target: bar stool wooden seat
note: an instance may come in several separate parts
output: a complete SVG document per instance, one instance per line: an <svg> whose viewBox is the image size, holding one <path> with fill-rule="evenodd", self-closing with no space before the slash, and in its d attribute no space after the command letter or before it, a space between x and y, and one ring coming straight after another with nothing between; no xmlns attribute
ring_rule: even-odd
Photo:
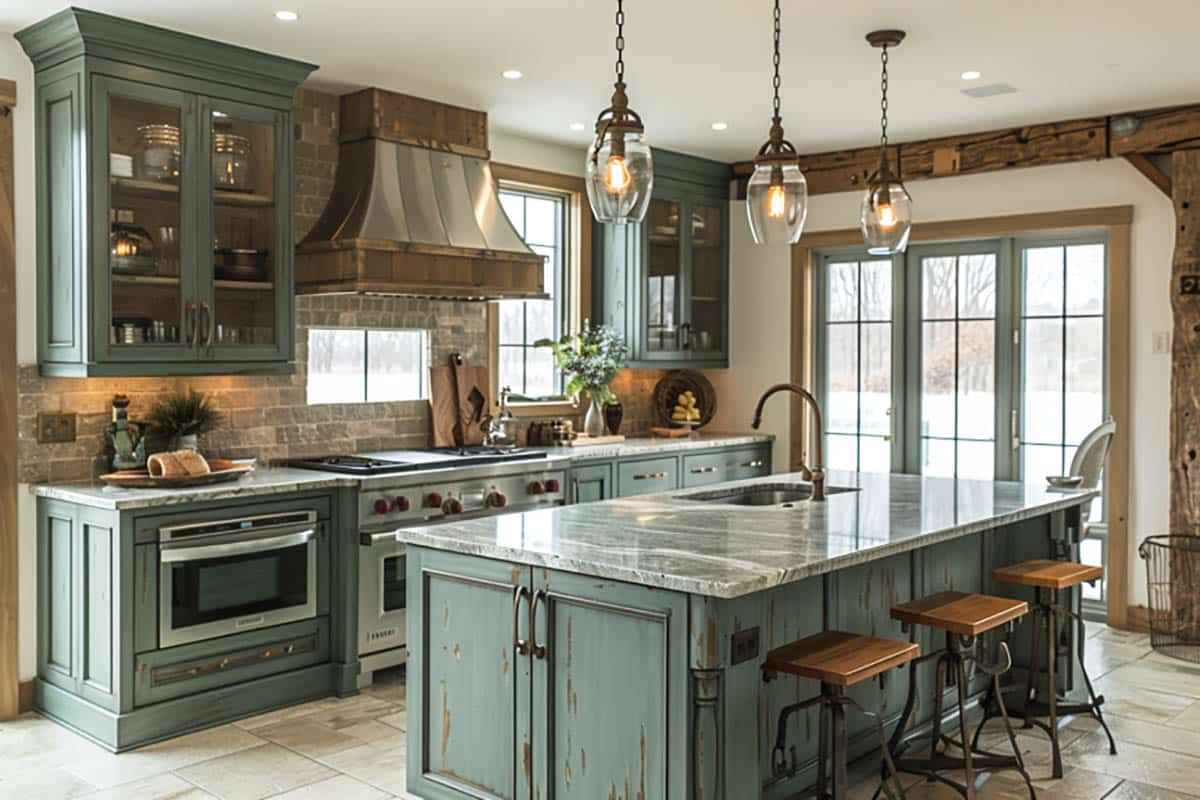
<svg viewBox="0 0 1200 800"><path fill-rule="evenodd" d="M967 703L967 662L971 661L992 678L992 686L998 690L1001 676L1012 666L1007 644L1000 642L1003 661L997 664L986 663L975 654L979 636L999 628L1009 628L1029 611L1028 602L980 594L946 591L894 606L890 615L906 626L919 625L945 631L946 647L911 662L909 690L905 706L889 745L895 769L946 784L970 800L976 798L975 773L982 770L1014 769L1021 773L1032 799L1036 795L1023 761L1001 697L997 695L998 714L1004 719L1013 754L1009 756L981 750L969 739L965 711ZM920 664L936 658L936 675L931 734L906 735L905 731L916 703L917 669ZM943 698L947 687L957 687L959 740L942 732ZM929 756L903 757L912 743L924 739L929 741ZM965 781L961 784L938 773L962 769ZM961 750L962 756L946 756L945 745L953 745Z"/></svg>
<svg viewBox="0 0 1200 800"><path fill-rule="evenodd" d="M1032 587L1035 593L1033 612L1032 643L1029 673L1024 693L1025 703L1020 713L1026 728L1036 725L1047 733L1051 741L1053 778L1062 778L1063 770L1058 728L1059 718L1064 715L1087 714L1095 718L1107 734L1112 756L1117 754L1115 740L1102 714L1103 697L1096 694L1084 665L1083 649L1086 636L1084 622L1080 615L1058 602L1058 593L1086 582L1093 582L1103 576L1103 568L1074 562L1039 559L995 569L991 575L998 582ZM1060 699L1058 691L1058 642L1061 630L1057 624L1061 617L1078 625L1078 647L1076 653L1089 700L1079 703L1068 703ZM976 737L988 721L996 716L993 707L999 688L990 691L984 705L985 715L976 732ZM1038 685L1044 663L1046 687ZM1045 723L1036 717L1046 717Z"/></svg>
<svg viewBox="0 0 1200 800"><path fill-rule="evenodd" d="M785 779L799 772L795 749L787 747L787 723L791 716L815 705L820 705L819 730L819 749L815 798L842 800L848 793L846 707L850 706L874 722L880 739L884 763L881 791L890 798L897 800L905 796L890 758L884 728L878 714L866 710L846 694L846 688L877 677L918 657L920 647L915 643L833 631L824 631L770 651L762 668L765 680L771 680L781 673L817 680L821 685L821 694L805 701L787 706L780 711L776 741L772 756L773 779ZM833 760L832 792L827 792L826 764L831 743ZM894 787L887 786L889 778Z"/></svg>

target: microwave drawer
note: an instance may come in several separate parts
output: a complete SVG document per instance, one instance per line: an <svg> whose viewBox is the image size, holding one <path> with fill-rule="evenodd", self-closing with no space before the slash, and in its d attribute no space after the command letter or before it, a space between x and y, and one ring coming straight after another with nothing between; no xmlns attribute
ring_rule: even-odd
<svg viewBox="0 0 1200 800"><path fill-rule="evenodd" d="M303 621L142 654L136 657L134 698L136 706L144 706L170 699L326 662L330 657L329 618L319 617Z"/></svg>

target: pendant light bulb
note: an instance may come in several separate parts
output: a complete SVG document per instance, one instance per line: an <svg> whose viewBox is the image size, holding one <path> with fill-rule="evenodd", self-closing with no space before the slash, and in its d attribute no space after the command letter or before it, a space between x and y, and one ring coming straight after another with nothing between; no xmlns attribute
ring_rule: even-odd
<svg viewBox="0 0 1200 800"><path fill-rule="evenodd" d="M616 46L617 51L616 80L610 106L601 112L595 123L596 139L587 149L585 182L590 206L597 222L609 224L641 223L648 209L653 186L653 161L651 149L645 139L643 122L637 112L630 108L625 90L623 53L624 47L624 21L623 0L617 0L616 25L617 29Z"/></svg>
<svg viewBox="0 0 1200 800"><path fill-rule="evenodd" d="M773 115L768 140L763 144L755 158L755 170L747 184L746 198L748 223L755 243L794 244L800 239L807 212L807 182L799 167L799 157L793 145L785 139L782 125L779 92L780 82L780 46L781 20L779 0L774 1L774 48L773 55L774 77Z"/></svg>
<svg viewBox="0 0 1200 800"><path fill-rule="evenodd" d="M899 176L899 169L893 174L889 158L887 133L888 113L888 49L899 45L906 35L902 30L883 30L870 33L866 38L871 45L881 49L881 131L879 168L869 178L866 192L863 198L860 220L864 240L870 255L892 255L906 251L912 225L912 201Z"/></svg>

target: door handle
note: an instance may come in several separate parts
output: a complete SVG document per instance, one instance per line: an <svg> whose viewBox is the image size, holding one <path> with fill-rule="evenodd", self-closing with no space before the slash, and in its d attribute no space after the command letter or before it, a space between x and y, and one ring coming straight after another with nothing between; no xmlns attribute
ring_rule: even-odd
<svg viewBox="0 0 1200 800"><path fill-rule="evenodd" d="M513 611L513 632L514 648L517 654L521 656L530 654L530 646L529 642L523 639L519 638L519 614L522 598L529 594L529 590L523 585L517 585L514 590Z"/></svg>
<svg viewBox="0 0 1200 800"><path fill-rule="evenodd" d="M539 660L545 659L548 653L548 646L537 642L536 625L537 611L538 607L547 596L546 592L542 590L536 590L533 595L533 600L531 604L530 617L530 640L532 651L532 655Z"/></svg>
<svg viewBox="0 0 1200 800"><path fill-rule="evenodd" d="M189 302L186 306L186 347L191 348L197 344L197 307L195 302Z"/></svg>
<svg viewBox="0 0 1200 800"><path fill-rule="evenodd" d="M210 305L206 302L200 302L200 311L205 321L201 324L205 329L205 340L203 345L211 354L215 331L215 316Z"/></svg>

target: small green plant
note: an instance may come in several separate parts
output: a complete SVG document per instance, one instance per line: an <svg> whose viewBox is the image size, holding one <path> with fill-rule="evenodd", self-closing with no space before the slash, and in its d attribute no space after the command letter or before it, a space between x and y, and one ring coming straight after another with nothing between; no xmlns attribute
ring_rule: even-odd
<svg viewBox="0 0 1200 800"><path fill-rule="evenodd" d="M580 333L563 335L558 341L543 339L535 342L535 347L545 347L552 350L556 367L562 371L567 378L566 395L573 396L584 390L593 400L605 403L615 402L616 398L609 388L610 383L624 366L627 350L625 342L615 330L604 326L591 326L586 320Z"/></svg>
<svg viewBox="0 0 1200 800"><path fill-rule="evenodd" d="M171 394L162 399L149 413L148 420L153 428L162 435L174 440L180 437L206 433L215 429L223 420L223 415L213 407L206 396L190 389L185 392Z"/></svg>

